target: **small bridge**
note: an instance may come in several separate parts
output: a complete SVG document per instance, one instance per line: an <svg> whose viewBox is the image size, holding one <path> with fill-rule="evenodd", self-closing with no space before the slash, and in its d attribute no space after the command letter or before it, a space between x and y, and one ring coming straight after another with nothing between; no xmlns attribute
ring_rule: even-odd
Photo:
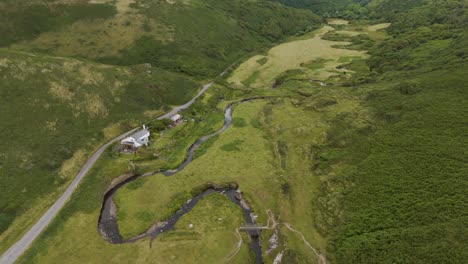
<svg viewBox="0 0 468 264"><path fill-rule="evenodd" d="M265 226L258 226L255 224L247 224L245 225L244 225L240 227L239 226L239 230L248 231L253 231L265 229L271 229L271 227Z"/></svg>

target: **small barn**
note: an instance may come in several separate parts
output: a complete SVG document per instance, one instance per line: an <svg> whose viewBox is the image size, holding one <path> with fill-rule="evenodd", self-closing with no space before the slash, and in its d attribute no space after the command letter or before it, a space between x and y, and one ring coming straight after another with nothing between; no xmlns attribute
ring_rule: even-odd
<svg viewBox="0 0 468 264"><path fill-rule="evenodd" d="M144 124L143 129L142 129L134 133L121 141L121 151L126 152L133 152L137 150L140 147L144 145L148 145L149 140L150 132L146 127Z"/></svg>
<svg viewBox="0 0 468 264"><path fill-rule="evenodd" d="M173 123L177 124L181 122L182 120L182 116L178 114L175 115L170 118Z"/></svg>

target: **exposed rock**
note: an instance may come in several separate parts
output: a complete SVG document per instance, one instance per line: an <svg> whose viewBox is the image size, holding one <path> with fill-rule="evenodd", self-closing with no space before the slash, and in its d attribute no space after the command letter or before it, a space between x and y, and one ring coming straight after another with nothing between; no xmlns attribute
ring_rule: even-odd
<svg viewBox="0 0 468 264"><path fill-rule="evenodd" d="M281 263L284 251L281 251L275 258L273 262L273 264L277 264Z"/></svg>
<svg viewBox="0 0 468 264"><path fill-rule="evenodd" d="M238 200L242 200L242 194L238 192L237 191L234 195L234 197Z"/></svg>
<svg viewBox="0 0 468 264"><path fill-rule="evenodd" d="M279 246L279 241L278 243L279 238L278 234L278 230L275 230L275 231L269 239L268 241L269 243L268 247L265 253L267 255L268 255L275 249Z"/></svg>

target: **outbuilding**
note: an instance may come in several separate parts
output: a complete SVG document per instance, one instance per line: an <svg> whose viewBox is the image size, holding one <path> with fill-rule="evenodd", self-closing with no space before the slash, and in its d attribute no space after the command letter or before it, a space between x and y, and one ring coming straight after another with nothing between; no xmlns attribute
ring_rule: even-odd
<svg viewBox="0 0 468 264"><path fill-rule="evenodd" d="M178 123L182 121L182 116L178 114L175 115L170 118L172 122L177 124Z"/></svg>

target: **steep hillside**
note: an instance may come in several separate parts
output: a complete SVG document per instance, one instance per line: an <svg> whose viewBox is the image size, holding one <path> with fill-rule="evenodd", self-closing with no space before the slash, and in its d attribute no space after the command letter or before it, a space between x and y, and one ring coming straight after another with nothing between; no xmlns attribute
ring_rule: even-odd
<svg viewBox="0 0 468 264"><path fill-rule="evenodd" d="M5 18L4 24L10 26L3 31L10 37L4 45L16 43L12 47L20 50L45 52L54 55L80 57L110 64L128 65L151 63L167 69L198 76L215 76L241 55L258 49L289 35L306 31L314 28L321 22L320 18L308 11L293 9L266 1L227 0L155 1L144 0L136 1L102 1L91 1L87 4L61 4L57 1L47 5L41 3L20 5L15 3L3 6L11 17L20 17L10 22ZM25 33L7 30L17 27L24 28ZM30 23L39 25L31 28Z"/></svg>

